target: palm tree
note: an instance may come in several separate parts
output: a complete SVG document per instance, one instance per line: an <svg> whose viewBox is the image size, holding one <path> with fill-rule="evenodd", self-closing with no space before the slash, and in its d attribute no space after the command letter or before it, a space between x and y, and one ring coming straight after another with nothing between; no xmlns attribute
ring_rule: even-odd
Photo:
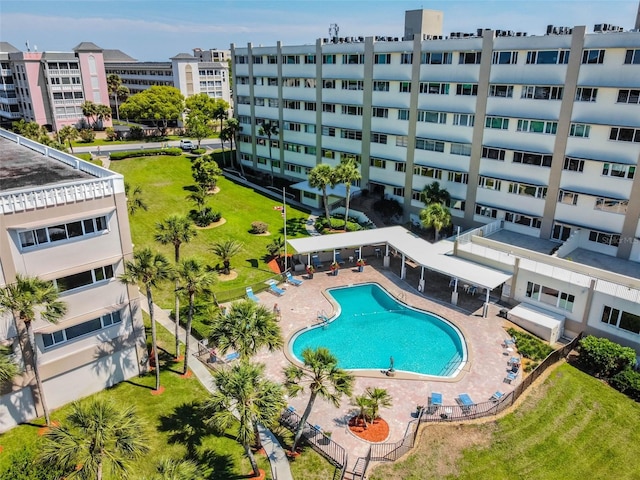
<svg viewBox="0 0 640 480"><path fill-rule="evenodd" d="M340 400L343 395L350 396L352 389L354 378L351 374L338 367L338 360L326 347L319 347L315 349L307 348L302 351L303 369L293 364L284 369L285 379L285 386L290 395L294 397L299 393L303 392L306 384L310 394L309 400L297 429L291 451L295 451L300 441L303 429L310 414L317 396L329 401L337 408L340 404Z"/></svg>
<svg viewBox="0 0 640 480"><path fill-rule="evenodd" d="M228 118L228 110L229 106L228 103L223 100L217 100L213 112L213 118L220 121L220 132L222 131L223 125L223 121Z"/></svg>
<svg viewBox="0 0 640 480"><path fill-rule="evenodd" d="M249 300L241 300L232 304L226 315L220 312L214 318L208 336L209 344L217 346L221 352L233 350L239 353L242 360L247 360L258 352L261 348L266 347L271 351L282 347L283 341L280 327L274 312L261 305Z"/></svg>
<svg viewBox="0 0 640 480"><path fill-rule="evenodd" d="M386 389L379 388L375 387L375 388L368 387L365 392L366 395L369 401L371 416L372 421L375 421L379 416L379 412L381 407L390 408L392 405L392 397L388 393Z"/></svg>
<svg viewBox="0 0 640 480"><path fill-rule="evenodd" d="M368 426L367 418L370 414L371 410L371 402L368 396L365 394L354 397L352 401L352 405L358 407L358 414L356 418L362 419L365 430Z"/></svg>
<svg viewBox="0 0 640 480"><path fill-rule="evenodd" d="M232 239L227 239L227 240L215 242L211 249L216 256L218 256L223 263L223 274L228 275L230 272L230 262L233 257L241 252L244 247L242 243Z"/></svg>
<svg viewBox="0 0 640 480"><path fill-rule="evenodd" d="M155 391L160 391L160 368L158 356L156 326L152 293L152 287L157 287L160 283L173 277L173 271L166 257L159 253L155 253L147 247L133 253L133 261L129 260L125 261L125 273L119 277L124 284L131 285L139 283L145 287L151 325L153 358L155 367L156 379L156 384Z"/></svg>
<svg viewBox="0 0 640 480"><path fill-rule="evenodd" d="M19 369L11 356L11 350L8 348L0 348L0 386L5 383L10 381L19 373Z"/></svg>
<svg viewBox="0 0 640 480"><path fill-rule="evenodd" d="M421 193L421 198L426 207L433 203L439 203L445 205L447 205L450 199L450 195L446 188L440 188L439 182L435 181L430 184L425 186Z"/></svg>
<svg viewBox="0 0 640 480"><path fill-rule="evenodd" d="M56 465L71 473L68 478L92 479L101 480L104 473L113 478L127 479L133 468L129 461L143 457L149 450L143 424L132 407L118 404L98 396L87 401L73 403L71 412L64 425L51 427L45 435L42 447L41 459L43 463Z"/></svg>
<svg viewBox="0 0 640 480"><path fill-rule="evenodd" d="M67 305L59 299L58 291L52 282L42 280L37 277L25 277L17 274L15 283L8 285L0 290L0 310L12 313L17 325L17 331L22 332L22 325L26 329L27 335L26 342L21 334L20 344L26 361L34 371L36 382L47 425L50 425L50 416L46 401L42 380L40 376L35 339L32 324L38 317L49 322L56 323L64 316L67 310Z"/></svg>
<svg viewBox="0 0 640 480"><path fill-rule="evenodd" d="M101 129L102 127L103 121L106 120L110 119L112 113L111 108L107 105L103 105L101 104L96 106L96 125L99 121Z"/></svg>
<svg viewBox="0 0 640 480"><path fill-rule="evenodd" d="M264 365L245 362L240 362L227 369L217 370L213 375L216 389L204 407L209 416L204 422L221 431L225 431L237 424L236 439L243 445L246 454L251 464L254 477L259 474L258 466L251 448L253 444L259 445L258 422L268 428L277 425L279 417L286 404L283 393L282 386L275 382L268 380L264 377Z"/></svg>
<svg viewBox="0 0 640 480"><path fill-rule="evenodd" d="M58 132L58 137L61 144L68 143L71 153L73 153L73 147L72 142L78 138L79 134L78 130L74 127L70 125L63 126Z"/></svg>
<svg viewBox="0 0 640 480"><path fill-rule="evenodd" d="M202 473L202 466L190 460L177 460L170 458L162 458L157 466L157 473L151 477L151 480L203 480L205 474Z"/></svg>
<svg viewBox="0 0 640 480"><path fill-rule="evenodd" d="M308 183L312 188L316 188L322 191L325 214L327 221L330 221L330 217L328 200L327 189L328 186L334 187L337 183L334 168L326 164L318 164L309 172L308 179Z"/></svg>
<svg viewBox="0 0 640 480"><path fill-rule="evenodd" d="M81 106L82 114L86 117L88 126L92 129L94 127L96 122L95 118L98 109L98 105L91 101L84 101Z"/></svg>
<svg viewBox="0 0 640 480"><path fill-rule="evenodd" d="M225 127L220 131L219 138L221 142L222 150L222 156L225 168L227 164L225 152L225 142L230 141L231 141L231 134L227 128ZM231 149L230 151L230 158L231 156Z"/></svg>
<svg viewBox="0 0 640 480"><path fill-rule="evenodd" d="M357 163L354 159L348 159L343 161L336 167L335 174L337 182L344 183L346 188L345 209L345 231L347 230L347 226L349 209L351 189L352 183L362 179Z"/></svg>
<svg viewBox="0 0 640 480"><path fill-rule="evenodd" d="M155 240L163 245L172 244L174 248L174 255L175 263L178 264L180 257L180 248L183 243L189 243L197 234L192 222L189 218L177 215L171 215L162 222L156 223L156 229ZM180 304L178 292L178 281L176 278L175 307L175 313L174 317L175 323L175 358L180 357L180 344L178 330L179 330Z"/></svg>
<svg viewBox="0 0 640 480"><path fill-rule="evenodd" d="M277 121L268 120L264 120L258 131L259 135L267 137L271 170L271 186L273 186L274 180L273 165L272 152L271 137L279 135L279 130Z"/></svg>
<svg viewBox="0 0 640 480"><path fill-rule="evenodd" d="M242 127L236 118L229 118L226 122L225 130L228 131L230 144L230 150L233 151L233 144L235 141L237 145L237 135L242 131ZM242 163L240 160L239 166L241 173L244 177L244 172Z"/></svg>
<svg viewBox="0 0 640 480"><path fill-rule="evenodd" d="M215 272L209 271L203 263L197 259L193 258L189 258L181 261L178 265L177 273L176 290L182 292L188 296L189 302L189 306L186 329L185 342L185 349L183 373L185 376L188 371L189 345L192 323L194 312L195 297L210 292L209 288L215 283L216 277Z"/></svg>
<svg viewBox="0 0 640 480"><path fill-rule="evenodd" d="M113 96L115 101L116 113L117 120L119 121L119 101L127 98L130 94L130 90L126 86L122 85L122 80L118 75L114 74L110 74L107 78L108 93Z"/></svg>
<svg viewBox="0 0 640 480"><path fill-rule="evenodd" d="M187 199L195 203L198 210L202 209L205 205L208 197L208 189L200 185L196 185L195 190L188 195L187 194Z"/></svg>
<svg viewBox="0 0 640 480"><path fill-rule="evenodd" d="M129 214L132 215L139 209L147 211L148 207L144 201L142 197L142 190L140 186L136 186L132 189L129 183L125 182L124 184L125 190L125 194L127 201L127 205Z"/></svg>
<svg viewBox="0 0 640 480"><path fill-rule="evenodd" d="M447 207L440 203L432 203L420 211L420 221L422 226L426 228L433 227L435 231L435 241L438 241L439 231L451 224L451 215Z"/></svg>

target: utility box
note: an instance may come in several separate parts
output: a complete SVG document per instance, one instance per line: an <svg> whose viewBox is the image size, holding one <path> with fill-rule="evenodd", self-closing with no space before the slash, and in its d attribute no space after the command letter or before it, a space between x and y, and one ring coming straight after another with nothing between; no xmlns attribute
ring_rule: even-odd
<svg viewBox="0 0 640 480"><path fill-rule="evenodd" d="M507 318L512 322L533 334L552 344L556 343L563 334L565 317L562 315L530 304L522 303L512 309L507 314Z"/></svg>

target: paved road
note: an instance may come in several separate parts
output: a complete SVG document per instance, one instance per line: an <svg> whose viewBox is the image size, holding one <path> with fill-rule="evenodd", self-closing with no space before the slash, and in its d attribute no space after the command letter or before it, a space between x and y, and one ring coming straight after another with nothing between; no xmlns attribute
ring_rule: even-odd
<svg viewBox="0 0 640 480"><path fill-rule="evenodd" d="M78 147L74 147L74 153L91 153L102 156L107 155L112 152L128 150L144 149L161 148L167 145L171 147L180 147L180 140L174 140L176 141L162 142L148 142L121 144L109 145ZM209 149L218 149L222 148L221 141L218 139L206 139L201 141L201 147ZM194 145L198 142L194 141Z"/></svg>

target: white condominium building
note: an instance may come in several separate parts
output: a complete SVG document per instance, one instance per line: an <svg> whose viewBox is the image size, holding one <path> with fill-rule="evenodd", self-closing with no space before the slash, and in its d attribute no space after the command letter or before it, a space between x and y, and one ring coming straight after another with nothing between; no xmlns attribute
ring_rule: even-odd
<svg viewBox="0 0 640 480"><path fill-rule="evenodd" d="M310 169L321 163L336 165L344 158L354 158L361 164L360 188L398 200L404 207L405 221L415 220L422 206L420 191L435 180L451 194L450 208L456 225L466 228L502 220L514 231L560 243L574 236L583 249L640 262L640 174L636 171L640 155L640 31L625 31L607 24L596 25L592 34L583 26L571 28L549 26L546 35L531 36L523 32L481 29L473 33L453 32L443 37L441 12L419 10L406 12L405 37L338 37L319 39L312 45L232 46L235 113L243 129L238 142L238 158L249 167L294 180L305 180ZM271 138L272 160L267 139L257 134L263 121L272 120L280 126L278 135ZM304 191L301 200L311 206L320 206L321 197Z"/></svg>

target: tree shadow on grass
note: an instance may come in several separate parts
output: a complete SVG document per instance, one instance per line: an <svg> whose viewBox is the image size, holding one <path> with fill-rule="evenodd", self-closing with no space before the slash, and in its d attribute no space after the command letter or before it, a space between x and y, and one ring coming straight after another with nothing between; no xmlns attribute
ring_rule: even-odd
<svg viewBox="0 0 640 480"><path fill-rule="evenodd" d="M192 402L180 405L175 408L171 414L160 416L158 431L169 432L168 443L173 444L181 444L185 446L187 450L187 456L194 459L198 458L197 447L201 445L203 438L213 433L213 430L203 422L203 407L201 402Z"/></svg>
<svg viewBox="0 0 640 480"><path fill-rule="evenodd" d="M204 469L204 478L212 480L232 480L244 478L233 473L234 464L233 459L230 455L220 454L212 450L207 449L201 452L197 457L196 461L199 466Z"/></svg>

